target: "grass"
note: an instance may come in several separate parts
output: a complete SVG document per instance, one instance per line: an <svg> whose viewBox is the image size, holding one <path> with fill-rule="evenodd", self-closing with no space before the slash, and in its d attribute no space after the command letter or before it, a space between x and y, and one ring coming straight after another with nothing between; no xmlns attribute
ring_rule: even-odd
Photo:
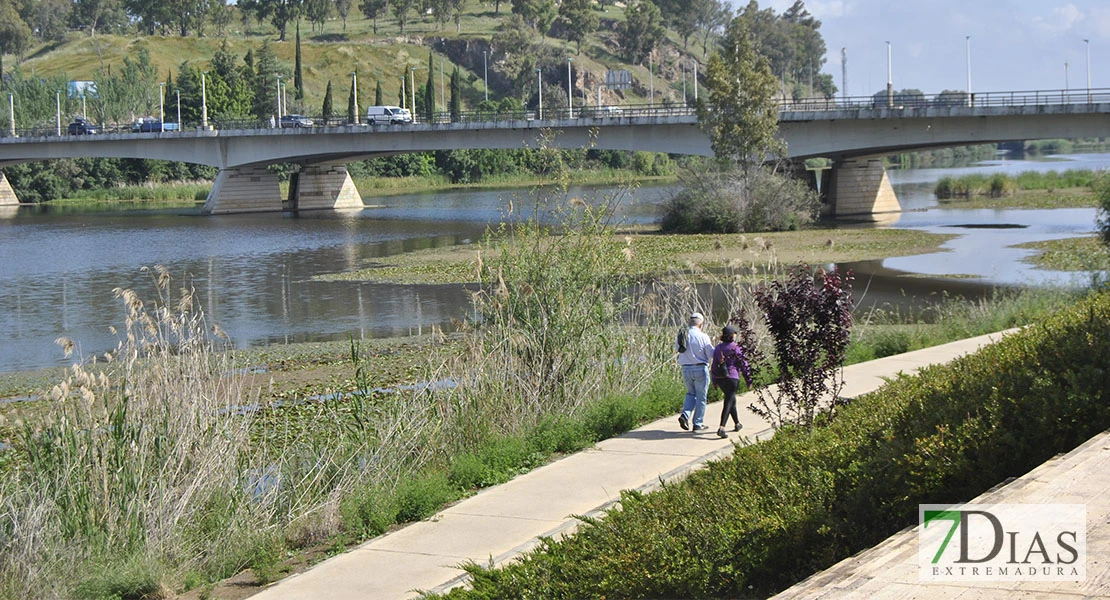
<svg viewBox="0 0 1110 600"><path fill-rule="evenodd" d="M820 264L876 259L933 252L953 236L934 234L913 230L840 228L834 227L761 234L665 235L646 228L629 230L614 244L631 248L631 257L626 272L631 278L650 279L691 264L699 265L699 269L717 272L755 270L770 261L786 264L801 262ZM479 245L424 250L391 257L372 268L321 276L328 280L361 280L382 282L439 284L475 282Z"/></svg>
<svg viewBox="0 0 1110 600"><path fill-rule="evenodd" d="M1042 172L1027 171L1014 176L1002 174L975 174L958 177L943 177L935 185L935 194L942 205L964 208L1062 208L1097 206L1097 201L1090 189L1096 175L1092 170L1069 170L1061 172L1054 171Z"/></svg>
<svg viewBox="0 0 1110 600"><path fill-rule="evenodd" d="M1037 250L1037 254L1025 259L1040 268L1061 271L1110 271L1110 252L1097 236L1082 237L1024 243L1016 247Z"/></svg>

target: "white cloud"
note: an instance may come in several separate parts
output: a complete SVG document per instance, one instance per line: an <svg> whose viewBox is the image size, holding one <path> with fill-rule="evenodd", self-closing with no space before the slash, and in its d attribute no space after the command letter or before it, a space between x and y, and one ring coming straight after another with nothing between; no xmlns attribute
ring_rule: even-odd
<svg viewBox="0 0 1110 600"><path fill-rule="evenodd" d="M1051 14L1047 17L1038 16L1033 18L1033 25L1050 34L1059 34L1070 30L1078 23L1083 21L1086 17L1083 11L1070 2L1062 7L1057 7L1053 9Z"/></svg>

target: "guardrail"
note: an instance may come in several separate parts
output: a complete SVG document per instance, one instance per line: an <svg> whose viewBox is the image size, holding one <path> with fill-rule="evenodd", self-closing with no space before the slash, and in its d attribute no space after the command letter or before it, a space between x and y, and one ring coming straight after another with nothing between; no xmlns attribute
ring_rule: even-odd
<svg viewBox="0 0 1110 600"><path fill-rule="evenodd" d="M974 108L991 107L1037 106L1110 103L1110 88L975 92L969 96L964 92L946 92L931 95L894 93L889 99L884 93L871 96L792 99L780 99L778 103L780 112L830 112L834 111L968 107ZM695 107L676 104L652 104L642 103L598 107L552 108L541 111L468 111L455 114L445 111L436 113L430 121L416 114L416 124L437 123L493 123L517 121L556 120L607 120L638 117L679 117L696 115ZM226 130L255 130L288 129L302 131L307 128L286 126L266 120L246 119L209 119L209 129ZM98 134L126 134L164 136L193 136L201 124L185 122L177 131L137 132L134 124L97 126ZM310 117L314 127L308 129L355 126L371 128L362 117L356 124L343 117ZM57 123L44 126L17 129L14 137L58 137ZM91 134L69 134L66 122L61 128L61 137L80 139ZM390 130L408 125L373 125L376 130ZM10 129L0 129L0 138L12 138ZM165 126L178 125L167 121Z"/></svg>

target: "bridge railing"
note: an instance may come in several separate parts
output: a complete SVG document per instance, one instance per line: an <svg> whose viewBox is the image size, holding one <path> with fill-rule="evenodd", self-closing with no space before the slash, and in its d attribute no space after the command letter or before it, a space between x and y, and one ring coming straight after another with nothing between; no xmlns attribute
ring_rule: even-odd
<svg viewBox="0 0 1110 600"><path fill-rule="evenodd" d="M964 91L948 91L933 95L895 93L889 97L884 93L867 96L793 99L784 98L777 101L781 112L824 112L850 110L903 109L956 107L1002 107L1110 103L1110 88L1069 89L990 92L975 92L968 96ZM454 115L447 111L436 112L430 123L493 123L523 121L578 119L594 119L604 121L637 117L683 117L697 114L693 107L680 104L642 103L600 106L554 107L542 110L498 111L466 111ZM165 136L190 135L200 127L199 123L184 123L180 125L167 121L165 133L158 127L137 128L135 123L96 126L98 134L151 134ZM209 127L218 130L263 130L283 128L281 121L250 119L209 119ZM59 129L55 122L36 127L20 128L15 131L16 138L59 137ZM310 117L314 128L352 126L345 115L326 119L321 116ZM79 140L86 135L80 132L69 134L70 118L62 122L60 136ZM0 138L12 138L11 128L0 128ZM429 123L423 115L416 115L416 124ZM398 128L406 125L382 125L378 128ZM369 127L362 116L357 125Z"/></svg>

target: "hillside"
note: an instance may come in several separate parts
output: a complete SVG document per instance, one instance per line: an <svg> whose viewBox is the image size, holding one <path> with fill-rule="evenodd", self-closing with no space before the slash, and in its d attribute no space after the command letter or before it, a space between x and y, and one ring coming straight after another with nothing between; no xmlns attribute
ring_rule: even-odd
<svg viewBox="0 0 1110 600"><path fill-rule="evenodd" d="M284 69L289 112L319 113L329 80L337 103L346 99L353 70L357 75L361 106L372 100L377 80L381 80L385 103L396 103L402 76L414 67L418 86L426 82L429 53L434 54L436 101L450 96L441 90L440 69L444 85L457 64L462 72L464 108L474 106L483 99L483 51L489 52L488 73L491 100L514 96L523 100L535 95L535 85L516 85L501 72L506 61L513 61L494 42L498 28L511 14L505 2L497 15L492 5L469 3L458 26L452 23L441 26L430 19L408 21L403 36L394 18L379 18L376 36L373 22L353 9L345 26L337 17L314 31L308 20L301 19L304 102L295 104L291 87L296 50L294 25L289 26L286 41L280 41L277 29L267 23L254 22L246 28L241 21L234 22L223 37L210 30L207 37L168 35L128 36L71 32L64 41L35 47L18 66L24 71L48 77L58 75L70 80L89 80L122 64L124 56L133 56L140 47L147 47L158 73L176 76L183 61L206 66L225 41L233 55L242 58L251 48L256 52L267 41ZM603 90L603 104L648 102L653 81L647 64L629 64L621 58L616 29L625 18L623 5L594 8L600 18L599 30L587 36L578 55L575 44L551 35L533 40L542 45L546 98L556 87L566 90L566 58L572 58L576 104L595 105L598 87L609 69L628 69L632 74L633 88L619 91ZM683 62L688 74L702 47L691 40L688 52L682 50L677 34L667 31L668 39L653 55L655 102L681 102L683 97ZM687 79L688 97L693 98L693 80ZM16 63L11 57L5 57L5 70ZM551 33L559 34L557 24Z"/></svg>

